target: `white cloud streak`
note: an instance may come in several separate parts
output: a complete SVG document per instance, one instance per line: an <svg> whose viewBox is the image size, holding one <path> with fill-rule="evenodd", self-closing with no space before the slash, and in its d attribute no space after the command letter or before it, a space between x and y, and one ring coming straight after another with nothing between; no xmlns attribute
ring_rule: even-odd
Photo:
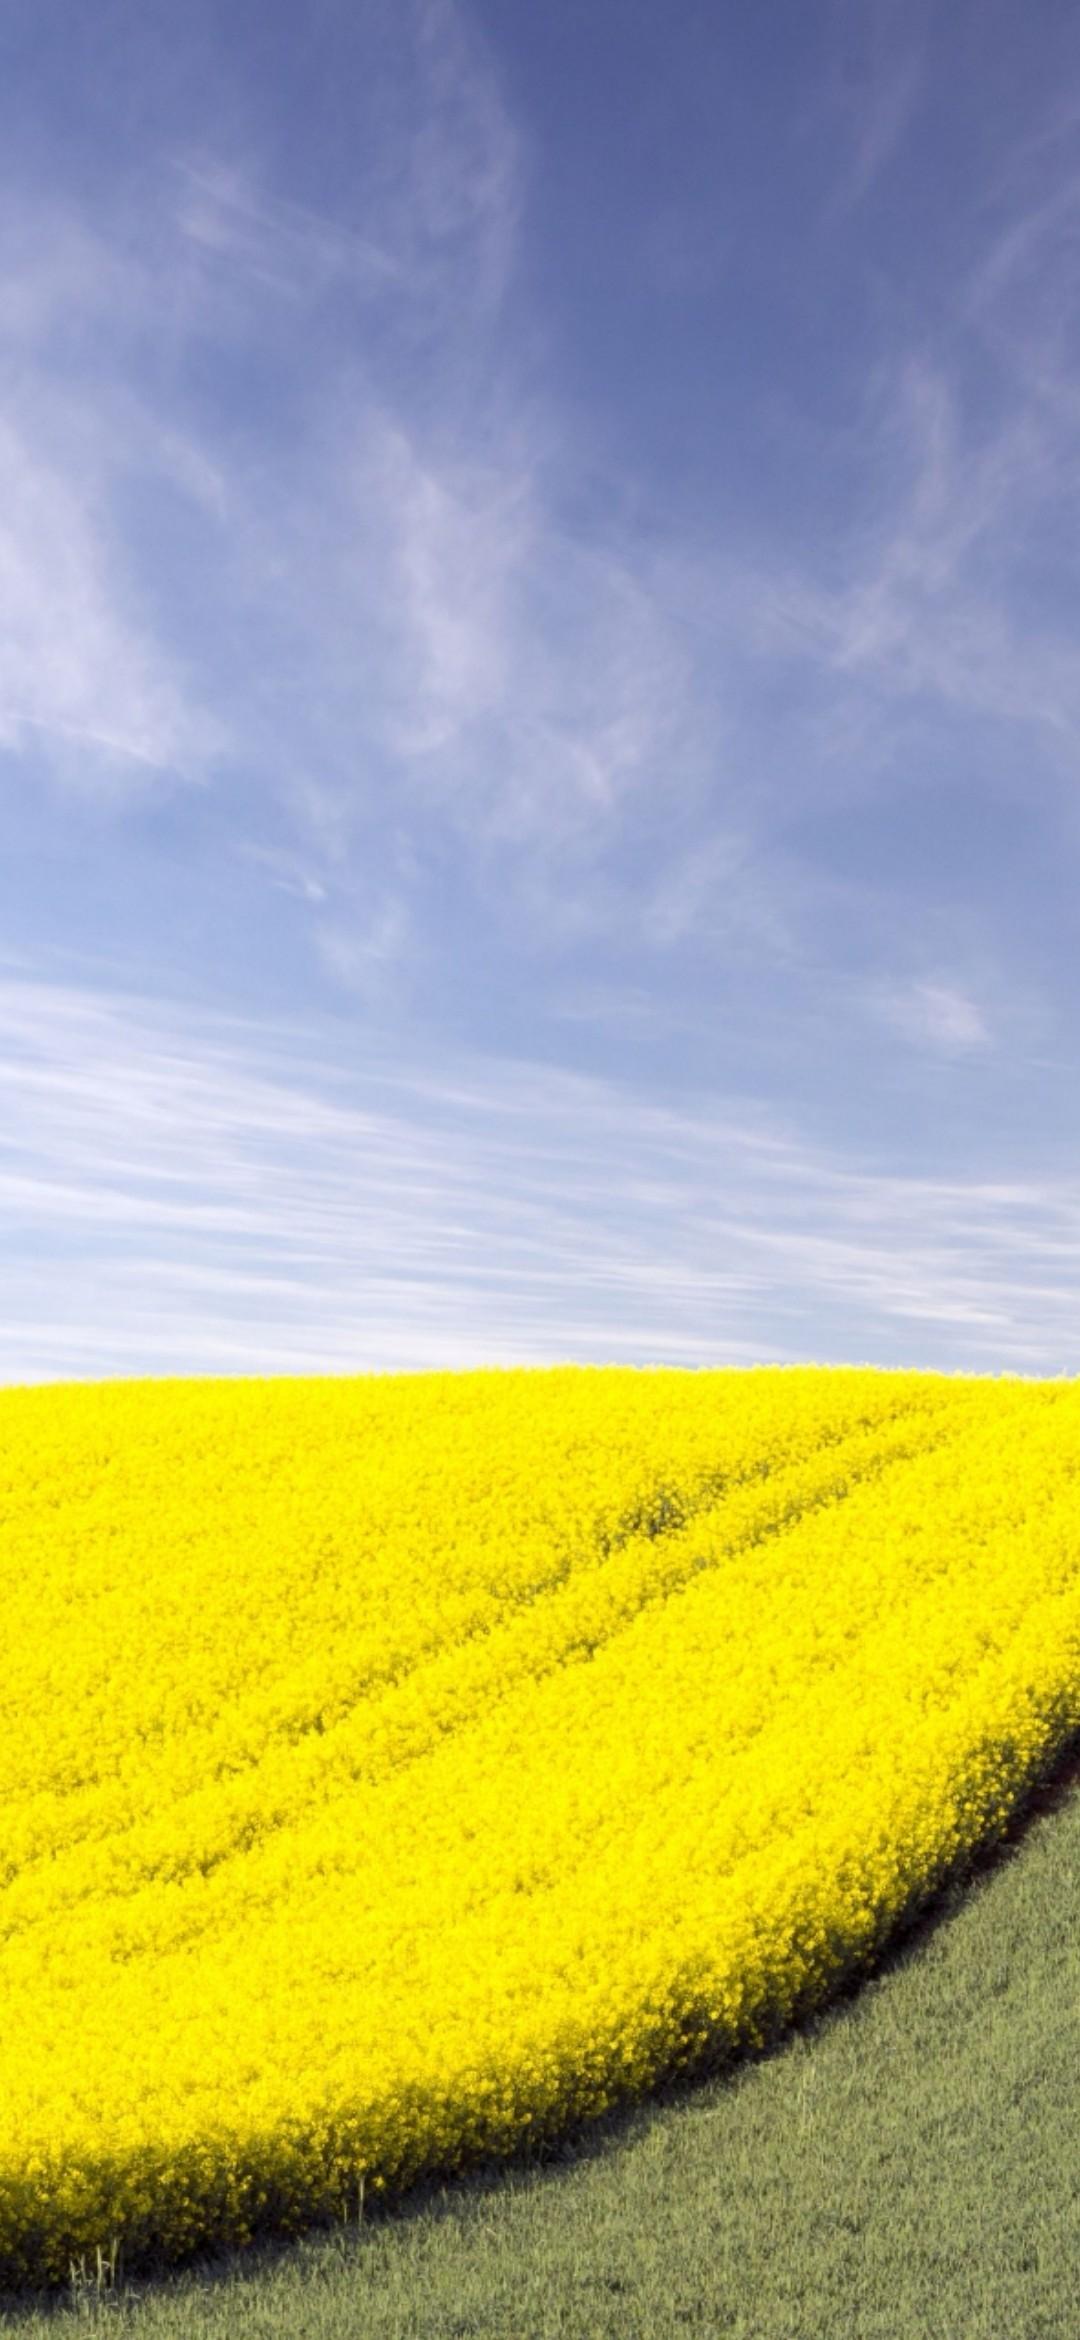
<svg viewBox="0 0 1080 2340"><path fill-rule="evenodd" d="M983 1050L991 1044L991 1035L980 1006L969 994L948 982L924 979L880 992L875 1003L884 1020L915 1045L948 1056Z"/></svg>
<svg viewBox="0 0 1080 2340"><path fill-rule="evenodd" d="M910 711L1020 727L1021 743L1071 775L1080 693L1071 629L1024 589L1023 563L1044 518L1080 493L1080 414L1054 298L1075 285L1076 181L1061 185L1061 139L1003 179L1012 209L983 220L951 305L957 334L888 340L846 455L866 479L849 532L728 552L577 518L583 449L536 386L543 369L509 312L531 160L467 13L441 0L387 15L414 28L357 139L358 166L339 217L284 192L254 111L230 145L227 104L198 140L189 121L148 167L146 219L18 212L0 236L0 333L12 361L0 462L0 746L119 801L172 775L242 774L243 834L227 841L309 904L318 963L348 990L389 996L424 923L408 842L434 834L461 894L505 907L530 939L612 940L663 954L695 934L766 967L800 949L820 904L789 858L782 885L771 881L762 843L793 796L823 807L831 789L871 792ZM920 89L924 40L891 4L840 11L854 194L864 196L897 154ZM140 569L125 528L148 481L199 518L177 586L156 544ZM287 432L184 398L184 366L195 356L202 385L236 365L269 384L290 415ZM962 358L992 351L1006 394L977 428L964 402ZM809 711L789 683L795 669L817 692Z"/></svg>
<svg viewBox="0 0 1080 2340"><path fill-rule="evenodd" d="M418 658L419 699L429 729L476 705L485 617L500 588L498 535L472 550L472 585L455 608L453 575L476 504L456 490L461 457L444 487L399 404L406 383L439 384L436 411L465 413L472 348L496 311L510 264L519 198L516 143L482 54L450 0L417 0L413 15L413 75L400 121L392 75L369 123L357 114L356 219L327 217L269 186L248 137L233 152L186 148L154 153L140 183L140 209L65 206L61 185L45 205L17 184L6 191L0 259L0 744L67 781L118 800L157 774L205 776L226 757L257 762L274 780L319 758L318 725L283 740L265 706L259 668L283 660L311 699L325 682L334 611L348 600L354 673L340 713L339 764L357 740L356 708L371 702L361 629L387 581L398 578L397 663ZM305 379L298 447L267 477L256 416L240 443L186 389L193 359L204 382L240 356L280 390L303 360L296 315L320 357ZM184 627L186 579L163 549L132 546L132 521L162 489L199 507L203 535L186 556L203 564L197 604L234 648L224 663ZM358 445L385 475L375 529L359 504ZM326 421L333 400L351 415L348 443ZM386 454L396 435L402 454L400 495ZM357 318L368 308L376 325L357 342Z"/></svg>
<svg viewBox="0 0 1080 2340"><path fill-rule="evenodd" d="M1062 1371L1071 1368L1080 1273L1080 1185L1067 1179L970 1180L897 1174L822 1152L768 1113L656 1105L615 1084L480 1058L411 1072L377 1057L349 1070L329 1028L279 1030L15 978L0 984L0 1271L3 1293L0 1375L6 1382L125 1373L357 1370L577 1359L704 1362L842 1358L980 1370Z"/></svg>
<svg viewBox="0 0 1080 2340"><path fill-rule="evenodd" d="M201 145L182 138L154 158L140 218L20 212L0 247L0 344L5 334L12 388L0 456L0 736L16 761L118 805L178 775L241 783L246 830L234 847L283 883L300 867L318 962L348 990L385 995L418 930L408 838L436 828L468 884L516 898L519 922L549 935L563 918L586 923L586 890L566 885L567 864L591 862L660 791L684 804L702 787L714 746L714 693L696 690L691 662L635 549L574 526L562 513L576 460L562 424L515 376L506 308L528 163L481 40L452 0L415 0L388 37L393 68L358 100L356 155L340 217L279 191L253 119L226 146L227 92ZM193 364L204 385L239 363L293 402L288 444L264 446L258 407L239 436L226 409L186 394Z"/></svg>
<svg viewBox="0 0 1080 2340"><path fill-rule="evenodd" d="M920 19L924 11L911 0L842 0L834 10L834 59L828 94L830 122L841 122L850 154L829 207L832 223L864 199L896 156L910 122L925 76L925 35Z"/></svg>
<svg viewBox="0 0 1080 2340"><path fill-rule="evenodd" d="M1080 719L1080 681L1069 635L1047 616L1027 611L1016 584L1024 547L1045 504L1075 495L1080 439L1050 431L1028 407L1016 408L982 448L964 438L956 394L945 375L924 359L910 359L904 368L876 458L882 480L897 478L896 445L908 448L907 487L899 491L892 520L861 531L844 584L824 586L796 573L763 581L755 602L761 650L814 658L841 682L881 694L880 706L915 700L963 715L1021 724L1040 737L1043 748L1073 739Z"/></svg>
<svg viewBox="0 0 1080 2340"><path fill-rule="evenodd" d="M62 474L39 460L13 428L0 428L0 744L34 752L45 741L53 767L77 784L114 785L118 764L126 781L185 768L198 743L199 727L192 723L167 662L123 612L95 515Z"/></svg>
<svg viewBox="0 0 1080 2340"><path fill-rule="evenodd" d="M382 62L375 14L367 26L370 54L352 49L358 27L339 29L341 72L362 71L370 86L356 92L355 151L351 157L349 216L336 216L276 191L255 134L232 139L228 153L207 145L179 145L171 160L176 179L175 225L191 247L203 296L217 296L219 319L236 315L244 292L311 309L337 291L368 302L396 304L407 335L438 341L466 336L498 308L512 267L522 190L520 148L482 42L456 0L408 0L398 9L390 43L397 75Z"/></svg>
<svg viewBox="0 0 1080 2340"><path fill-rule="evenodd" d="M7 362L0 411L0 748L20 750L76 784L116 793L162 773L190 773L200 769L219 736L217 726L190 704L172 657L142 614L110 504L115 480L131 466L152 460L160 473L200 498L213 493L212 467L114 386L87 385L79 359L94 342L130 332L146 291L140 268L61 215L33 215L12 203L0 242L0 353Z"/></svg>

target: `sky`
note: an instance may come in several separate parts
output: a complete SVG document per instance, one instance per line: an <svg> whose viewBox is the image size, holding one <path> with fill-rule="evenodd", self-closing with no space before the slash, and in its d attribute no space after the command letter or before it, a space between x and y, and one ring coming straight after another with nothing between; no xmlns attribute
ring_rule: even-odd
<svg viewBox="0 0 1080 2340"><path fill-rule="evenodd" d="M1056 1375L1080 1368L1080 17L1056 0L649 0L116 0L9 0L0 29L0 1380L16 1383L143 1374L331 1372L576 1361L687 1365L816 1362Z"/></svg>

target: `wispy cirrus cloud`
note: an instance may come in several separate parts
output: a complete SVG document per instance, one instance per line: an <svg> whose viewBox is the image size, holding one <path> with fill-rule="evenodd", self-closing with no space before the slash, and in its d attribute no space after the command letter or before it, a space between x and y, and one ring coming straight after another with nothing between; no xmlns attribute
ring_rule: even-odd
<svg viewBox="0 0 1080 2340"><path fill-rule="evenodd" d="M986 1049L991 1043L991 1033L979 1003L966 991L952 983L924 978L907 984L881 989L874 1003L883 1020L916 1046L951 1055Z"/></svg>
<svg viewBox="0 0 1080 2340"><path fill-rule="evenodd" d="M178 230L204 260L269 295L305 306L321 298L329 287L344 282L357 292L372 294L401 284L405 274L405 256L342 222L289 199L271 195L260 186L256 172L212 153L200 154L173 158L179 185L174 217Z"/></svg>
<svg viewBox="0 0 1080 2340"><path fill-rule="evenodd" d="M334 654L332 612L359 566L373 579L423 556L411 489L393 494L387 447L412 445L420 426L408 413L410 382L434 363L441 409L465 394L471 343L500 299L516 217L516 146L478 45L450 0L419 0L400 47L410 103L399 121L400 72L374 93L368 170L358 172L340 217L277 190L249 125L222 150L191 146L178 111L175 144L156 147L133 193L65 201L62 173L49 199L15 181L0 234L0 351L6 370L0 455L0 739L68 777L120 797L135 765L169 774L267 759L268 737L279 747L278 766L319 757L320 737L278 743L258 682L269 644L314 695ZM292 392L300 427L287 454L267 444L265 417L253 411L239 440L227 385L237 364ZM371 362L359 366L342 315L358 303L378 313ZM373 462L383 475L378 541L359 502ZM432 589L427 592L433 702L445 682ZM370 694L356 636L347 713ZM298 313L321 355L313 377L294 339ZM349 444L326 423L328 406L351 407ZM225 137L231 109L221 90L208 117ZM352 594L351 623L363 624L365 594ZM190 523L173 519L177 498L193 507Z"/></svg>
<svg viewBox="0 0 1080 2340"><path fill-rule="evenodd" d="M1080 403L1074 385L1080 170L1068 150L1077 143L1076 109L1063 106L1052 134L1018 133L997 159L993 184L946 226L921 310L882 273L876 281L877 346L847 444L866 484L852 520L828 531L815 558L776 556L747 589L748 624L762 660L787 660L817 678L822 690L810 737L853 767L860 750L865 769L886 760L908 710L933 719L1009 726L1016 754L1025 735L1035 762L1027 783L1058 780L1070 769L1080 709L1072 617L1079 586L1071 546L1080 504Z"/></svg>
<svg viewBox="0 0 1080 2340"><path fill-rule="evenodd" d="M568 898L565 869L621 842L658 796L688 803L708 780L716 706L636 544L572 519L577 453L564 414L537 387L534 360L509 316L528 157L475 24L448 0L417 0L383 42L392 65L369 76L338 204L302 200L285 181L268 124L219 95L200 140L181 116L130 196L26 218L11 248L0 322L19 387L0 456L10 489L0 607L10 650L0 669L0 720L12 751L118 806L152 781L194 775L213 783L225 850L263 864L279 890L283 866L302 867L316 962L352 985L418 930L405 837L441 838L471 880L516 898L521 922L549 931ZM238 420L233 380L261 385Z"/></svg>
<svg viewBox="0 0 1080 2340"><path fill-rule="evenodd" d="M832 224L864 198L899 151L926 74L926 27L923 7L908 0L840 0L831 10L831 68L827 84L827 104L831 122L840 124L848 150L829 202L827 216Z"/></svg>
<svg viewBox="0 0 1080 2340"><path fill-rule="evenodd" d="M686 707L688 662L648 580L616 552L576 538L553 518L543 488L551 450L512 422L504 444L482 457L424 458L406 434L371 417L358 455L359 507L376 514L379 555L362 588L378 599L388 635L383 745L395 752L406 788L411 780L471 831L555 849L576 831L624 811L637 792L665 777L679 794L693 781Z"/></svg>
<svg viewBox="0 0 1080 2340"><path fill-rule="evenodd" d="M818 1357L1054 1372L1068 1366L1080 1273L1080 1189L1072 1178L908 1176L816 1146L773 1110L664 1106L630 1088L515 1061L470 1057L403 1068L384 1054L334 1051L332 1030L268 1026L13 976L0 984L0 1212L4 1301L0 1374L7 1380L138 1372L341 1370L576 1358L701 1363L805 1356L810 1321Z"/></svg>
<svg viewBox="0 0 1080 2340"><path fill-rule="evenodd" d="M843 581L828 584L792 573L765 583L755 603L762 650L815 661L840 684L862 691L864 717L876 699L879 716L902 701L942 707L958 715L1025 726L1051 757L1080 721L1080 688L1069 634L1059 618L1060 603L1040 610L1025 588L1025 551L1049 510L1077 494L1080 435L1052 427L1027 405L1016 407L983 443L964 426L958 394L943 371L913 357L901 366L884 422L867 430L867 459L892 486L891 514L871 527L864 522L846 551Z"/></svg>
<svg viewBox="0 0 1080 2340"><path fill-rule="evenodd" d="M188 776L201 771L222 737L217 720L191 700L183 670L142 609L113 502L114 483L132 468L152 464L175 488L202 501L216 492L212 465L113 380L95 380L96 345L136 333L148 290L141 268L69 216L11 206L0 241L0 345L8 365L0 421L0 744L75 783L118 795L161 774Z"/></svg>
<svg viewBox="0 0 1080 2340"><path fill-rule="evenodd" d="M311 310L339 294L379 306L381 329L412 344L464 340L499 306L510 275L522 195L521 141L504 105L486 47L467 10L448 0L409 0L388 39L386 23L337 30L367 86L355 94L355 137L340 208L315 205L278 186L272 139L238 100L241 127L226 104L218 139L229 138L225 148L180 135L169 161L175 176L174 224L205 271L203 291L249 293L255 302L266 296Z"/></svg>
<svg viewBox="0 0 1080 2340"><path fill-rule="evenodd" d="M212 9L180 17L160 11L154 75L122 90L133 143L123 167L82 153L68 176L57 133L46 199L7 152L10 200L0 232L0 337L3 353L0 747L21 849L54 848L23 810L43 771L95 807L78 832L92 846L109 964L165 973L158 933L175 936L191 989L293 982L316 1018L327 999L417 1060L454 1030L527 1058L533 1049L720 1094L728 1082L820 1103L819 1133L874 1105L897 1146L946 1077L982 1105L1026 1033L1057 1047L1033 913L1008 930L1004 865L959 848L985 773L1053 830L1047 802L1070 791L1080 692L1071 644L1080 404L1071 385L1078 167L1064 101L1053 137L1020 107L992 187L934 140L948 30L936 11L823 6L798 22L808 73L789 83L751 21L732 46L732 86L765 99L798 155L734 137L718 177L714 124L690 102L716 65L710 33L672 30L671 65L687 150L644 161L621 118L594 154L555 108L527 24L489 42L463 0L356 9L330 0L311 39L276 5L234 47ZM895 180L916 200L926 157L954 192L938 238L906 226ZM89 893L64 860L66 803L57 819L53 966ZM791 1270L800 1291L814 1244L836 1245L819 1156L801 1142L793 1156L822 1210ZM636 262L663 248L665 219L692 227L690 276ZM751 1200L739 1187L740 1224L771 1292ZM632 1154L639 1137L613 1086L604 1101ZM543 34L577 54L569 8ZM128 58L146 13L122 0ZM840 1248L837 1291L854 1291L858 1273ZM686 1272L713 1291L707 1245Z"/></svg>

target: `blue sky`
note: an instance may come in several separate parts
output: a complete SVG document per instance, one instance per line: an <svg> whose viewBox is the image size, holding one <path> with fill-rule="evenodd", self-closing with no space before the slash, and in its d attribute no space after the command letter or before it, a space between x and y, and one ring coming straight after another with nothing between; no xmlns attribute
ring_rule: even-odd
<svg viewBox="0 0 1080 2340"><path fill-rule="evenodd" d="M574 1359L707 1363L808 1359L1050 1374L1080 1367L1080 917L1080 20L1047 0L779 0L767 9L661 1L241 0L14 0L0 35L0 1368L7 1382L118 1373L311 1371Z"/></svg>

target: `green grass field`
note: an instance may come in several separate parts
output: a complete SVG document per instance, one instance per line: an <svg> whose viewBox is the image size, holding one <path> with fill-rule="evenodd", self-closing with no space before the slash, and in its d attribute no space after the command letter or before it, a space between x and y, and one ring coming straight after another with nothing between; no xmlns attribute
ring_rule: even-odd
<svg viewBox="0 0 1080 2340"><path fill-rule="evenodd" d="M154 2340L443 2340L469 2335L576 2340L698 2334L733 2340L1075 2340L1080 2328L1080 1803L1076 1760L1005 1851L929 1920L860 1991L771 2055L625 2115L545 2165L482 2174L416 2197L395 2212L284 2247L261 2248L139 2287L78 2282L49 2308L5 2303L12 2340L52 2340L77 2319Z"/></svg>

